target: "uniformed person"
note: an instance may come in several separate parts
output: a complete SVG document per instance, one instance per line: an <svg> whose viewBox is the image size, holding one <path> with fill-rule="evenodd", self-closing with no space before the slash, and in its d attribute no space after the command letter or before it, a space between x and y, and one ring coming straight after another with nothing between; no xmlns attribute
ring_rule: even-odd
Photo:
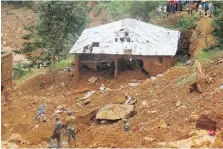
<svg viewBox="0 0 223 149"><path fill-rule="evenodd" d="M56 119L55 126L53 134L50 138L50 144L51 144L50 148L54 148L55 147L54 144L54 140L56 137L57 141L57 148L60 148L61 140L61 136L62 124L59 118L57 117Z"/></svg>
<svg viewBox="0 0 223 149"><path fill-rule="evenodd" d="M72 116L72 112L69 111L68 114L68 116L65 121L66 125L65 123L66 135L67 133L69 147L71 147L71 139L73 138L75 141L75 145L77 141L76 131L76 127L75 122L76 121L75 116Z"/></svg>

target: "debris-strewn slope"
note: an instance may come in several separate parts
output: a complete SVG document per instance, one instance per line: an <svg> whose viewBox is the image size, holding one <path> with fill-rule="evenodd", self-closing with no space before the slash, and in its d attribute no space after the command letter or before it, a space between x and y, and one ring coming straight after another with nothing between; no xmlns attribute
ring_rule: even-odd
<svg viewBox="0 0 223 149"><path fill-rule="evenodd" d="M14 91L12 100L9 105L4 105L2 109L2 136L3 140L7 140L11 133L20 133L24 140L30 141L30 144L17 144L22 147L48 147L48 139L52 132L54 120L54 113L57 106L62 105L72 110L77 118L79 145L81 147L163 147L164 142L186 139L190 137L190 132L195 130L195 117L203 113L209 114L217 123L221 119L223 111L222 106L223 91L219 89L220 83L223 78L223 65L216 65L217 61L213 61L212 63L204 67L204 72L214 79L213 83L207 84L205 90L200 94L196 92L189 93L188 89L194 74L191 66L184 67L176 66L170 69L155 80L151 79L145 79L139 71L130 72L126 72L120 76L117 80L112 80L108 78L102 78L91 85L86 80L92 76L103 76L103 74L89 73L83 76L81 82L82 84L78 90L73 86L74 80L66 73L56 72L43 76L38 76L27 81L24 86L20 87ZM116 103L119 99L124 97L127 93L138 100L136 106L137 114L129 120L132 126L138 125L140 129L130 134L123 131L123 125L121 121L113 124L105 125L99 125L94 122L94 111L110 103ZM47 110L46 114L48 121L42 124L37 121L33 120L38 106L41 101L46 105ZM90 104L83 105L79 98L84 96L87 90L95 90L97 93L92 96ZM111 89L102 93L98 89L102 83ZM130 82L141 82L141 85L137 87L125 86ZM159 120L164 120L168 127L155 128L159 125ZM44 89L40 89L39 80L45 80L45 85ZM62 113L61 117L63 121L67 113ZM67 142L65 136L63 136L63 142ZM136 79L139 75L143 78ZM52 82L54 77L57 81Z"/></svg>

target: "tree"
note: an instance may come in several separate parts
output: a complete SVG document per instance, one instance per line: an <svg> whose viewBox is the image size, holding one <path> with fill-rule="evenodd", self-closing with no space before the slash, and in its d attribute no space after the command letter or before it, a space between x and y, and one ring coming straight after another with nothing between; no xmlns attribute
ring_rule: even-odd
<svg viewBox="0 0 223 149"><path fill-rule="evenodd" d="M217 16L214 20L213 25L214 28L213 33L217 38L219 45L223 47L223 12L222 12L218 15Z"/></svg>
<svg viewBox="0 0 223 149"><path fill-rule="evenodd" d="M38 2L37 5L37 11L39 15L39 22L37 26L37 34L41 39L44 50L44 56L45 56L50 59L54 62L59 59L67 55L70 49L74 43L77 38L77 36L81 33L84 28L87 21L87 11L88 11L86 2L76 1L44 1L42 2Z"/></svg>
<svg viewBox="0 0 223 149"><path fill-rule="evenodd" d="M217 37L218 43L219 45L223 47L223 2L219 1L215 1L217 2L213 2L213 5L215 9L214 10L216 17L213 22L213 28L214 26L213 34Z"/></svg>
<svg viewBox="0 0 223 149"><path fill-rule="evenodd" d="M151 12L155 10L155 9L159 4L159 2L147 1L132 1L130 5L130 10L129 8L131 16L134 17L140 16L144 18L146 21L150 16L149 17L150 13Z"/></svg>

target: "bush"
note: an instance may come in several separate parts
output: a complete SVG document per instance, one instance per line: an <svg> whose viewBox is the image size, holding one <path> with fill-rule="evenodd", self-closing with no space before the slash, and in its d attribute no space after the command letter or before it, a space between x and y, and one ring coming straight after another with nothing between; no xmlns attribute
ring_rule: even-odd
<svg viewBox="0 0 223 149"><path fill-rule="evenodd" d="M29 66L27 64L19 62L19 63L16 64L13 68L13 78L15 79L19 79L24 76L30 73Z"/></svg>
<svg viewBox="0 0 223 149"><path fill-rule="evenodd" d="M185 16L180 19L177 23L176 27L180 29L185 30L192 28L195 28L196 27L196 23L199 19L199 17L195 15L193 16Z"/></svg>
<svg viewBox="0 0 223 149"><path fill-rule="evenodd" d="M31 38L32 37L32 33L30 33L25 35L24 34L23 39L27 40Z"/></svg>
<svg viewBox="0 0 223 149"><path fill-rule="evenodd" d="M63 69L71 65L71 64L73 60L73 58L71 57L67 57L69 58L58 61L54 64L53 64L52 68L57 69Z"/></svg>

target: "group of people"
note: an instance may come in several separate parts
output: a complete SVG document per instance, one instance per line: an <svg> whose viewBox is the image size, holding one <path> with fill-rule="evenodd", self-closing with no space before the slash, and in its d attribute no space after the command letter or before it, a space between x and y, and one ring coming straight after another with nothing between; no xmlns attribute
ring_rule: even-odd
<svg viewBox="0 0 223 149"><path fill-rule="evenodd" d="M213 10L213 6L212 3L207 2L209 1L198 1L188 0L184 1L180 0L168 0L167 7L167 12L171 13L172 12L174 13L178 11L178 12L182 11L182 8L185 7L188 12L188 14L194 15L194 11L199 11L199 15L201 16L202 14L202 10L206 11L205 12L205 16L208 16L208 14L210 18Z"/></svg>
<svg viewBox="0 0 223 149"><path fill-rule="evenodd" d="M61 122L59 117L56 117L55 125L54 129L53 134L50 138L50 148L54 148L55 147L54 143L54 139L58 140L57 141L57 148L60 148L61 146L61 139L62 129L65 128L66 135L68 138L68 143L69 147L72 147L71 140L72 139L74 139L76 145L77 141L76 128L75 122L76 124L75 116L72 116L72 112L70 111L69 110L68 115L65 121L65 124L64 124ZM35 115L35 119L40 119L43 115L44 117L45 110L45 106L40 105L36 117Z"/></svg>
<svg viewBox="0 0 223 149"><path fill-rule="evenodd" d="M213 6L212 3L208 3L208 1L203 2L201 1L197 1L195 2L189 2L186 4L186 8L188 12L188 14L189 14L193 15L195 10L196 12L199 11L199 15L202 16L202 10L206 11L205 12L205 17L207 17L209 15L210 18L213 10Z"/></svg>
<svg viewBox="0 0 223 149"><path fill-rule="evenodd" d="M58 140L57 141L57 148L60 148L61 146L61 137L62 129L64 126L66 134L68 138L68 143L69 147L73 147L71 145L71 139L74 139L76 145L77 141L76 131L75 120L75 116L72 116L72 112L68 112L68 116L65 121L65 124L62 124L62 123L59 118L60 117L56 117L56 120L54 129L53 134L50 138L50 144L51 144L50 148L54 148L55 147L54 143L54 139Z"/></svg>

